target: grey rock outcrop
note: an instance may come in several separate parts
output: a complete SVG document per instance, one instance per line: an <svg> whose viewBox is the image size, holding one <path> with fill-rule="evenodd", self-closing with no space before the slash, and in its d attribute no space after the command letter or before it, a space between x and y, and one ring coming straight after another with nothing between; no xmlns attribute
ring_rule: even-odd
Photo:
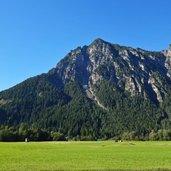
<svg viewBox="0 0 171 171"><path fill-rule="evenodd" d="M112 44L101 39L97 39L88 46L79 47L72 51L58 64L56 68L56 72L60 77L64 83L73 80L77 81L81 86L87 85L88 88L93 87L98 84L103 80L109 80L113 82L116 87L122 88L125 92L129 92L132 96L139 95L152 99L158 103L162 103L163 99L167 95L168 89L163 89L163 83L165 81L166 87L170 87L171 71L171 44L168 49L160 52L152 52L137 48L126 47L115 44ZM91 89L92 93L96 94L96 89Z"/></svg>

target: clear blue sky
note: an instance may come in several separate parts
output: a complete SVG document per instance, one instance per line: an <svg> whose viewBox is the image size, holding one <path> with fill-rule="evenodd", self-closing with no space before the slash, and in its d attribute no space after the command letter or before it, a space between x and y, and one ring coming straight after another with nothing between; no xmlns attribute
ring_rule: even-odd
<svg viewBox="0 0 171 171"><path fill-rule="evenodd" d="M171 43L171 0L0 0L0 90L8 88L30 77L47 71L56 65L58 61L66 55L70 50L83 45L88 44L95 39L99 37L107 41L124 45L139 47L150 50L161 50L167 48L168 44Z"/></svg>

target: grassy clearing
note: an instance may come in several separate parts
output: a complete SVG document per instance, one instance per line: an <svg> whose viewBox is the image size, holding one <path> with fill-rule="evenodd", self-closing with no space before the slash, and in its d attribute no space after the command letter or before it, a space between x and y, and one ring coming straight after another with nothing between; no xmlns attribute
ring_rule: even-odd
<svg viewBox="0 0 171 171"><path fill-rule="evenodd" d="M108 141L102 142L58 142L44 142L40 143L36 142L24 143L0 143L0 171L46 171L71 170L98 171L108 171L119 170L123 171L128 170L128 171L137 170L150 170L148 171L158 170L162 171L167 170L171 170L171 142L125 142L119 143Z"/></svg>

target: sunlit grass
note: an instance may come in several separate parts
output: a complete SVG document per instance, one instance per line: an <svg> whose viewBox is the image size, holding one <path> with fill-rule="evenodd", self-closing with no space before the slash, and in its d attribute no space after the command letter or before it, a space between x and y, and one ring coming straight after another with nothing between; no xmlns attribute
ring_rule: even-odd
<svg viewBox="0 0 171 171"><path fill-rule="evenodd" d="M91 170L95 171L110 170L161 170L171 170L171 142L123 142L119 143L111 141L106 141L104 142L99 141L95 142L55 142L47 142L11 143L0 143L0 170L15 171L38 171L45 170L49 171L66 170Z"/></svg>

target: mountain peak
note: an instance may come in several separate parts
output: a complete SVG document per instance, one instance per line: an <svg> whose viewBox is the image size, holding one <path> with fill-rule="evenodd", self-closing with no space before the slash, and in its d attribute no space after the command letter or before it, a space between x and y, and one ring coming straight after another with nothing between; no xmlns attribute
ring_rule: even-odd
<svg viewBox="0 0 171 171"><path fill-rule="evenodd" d="M169 44L168 50L171 51L171 44Z"/></svg>
<svg viewBox="0 0 171 171"><path fill-rule="evenodd" d="M92 43L93 44L97 44L106 43L106 41L100 38L95 39Z"/></svg>
<svg viewBox="0 0 171 171"><path fill-rule="evenodd" d="M171 44L169 44L167 49L162 51L162 53L166 56L167 56L171 57Z"/></svg>

